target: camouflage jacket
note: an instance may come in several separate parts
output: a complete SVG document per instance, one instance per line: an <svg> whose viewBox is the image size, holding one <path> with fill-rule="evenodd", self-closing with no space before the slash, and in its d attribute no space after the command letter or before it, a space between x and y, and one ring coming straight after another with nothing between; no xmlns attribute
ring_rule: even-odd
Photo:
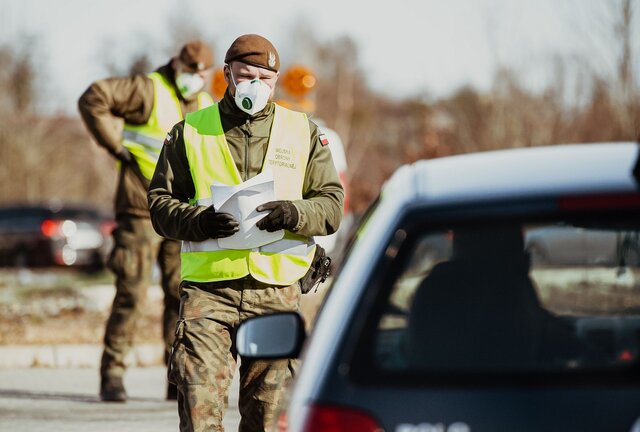
<svg viewBox="0 0 640 432"><path fill-rule="evenodd" d="M206 208L202 206L190 206L187 201L196 195L186 155L183 134L184 121L174 127L165 143L152 180L148 195L152 221L155 229L162 236L179 240L200 241L206 240L208 236L198 224L198 215ZM329 146L322 143L318 126L309 120L311 134L310 153L303 184L302 199L293 201L300 218L298 234L308 236L327 235L336 231L341 221L344 202L344 192L334 165ZM236 106L232 96L227 92L219 106L223 129L234 161L243 180L250 179L260 172L265 157L275 106L271 103L259 113L251 118Z"/></svg>

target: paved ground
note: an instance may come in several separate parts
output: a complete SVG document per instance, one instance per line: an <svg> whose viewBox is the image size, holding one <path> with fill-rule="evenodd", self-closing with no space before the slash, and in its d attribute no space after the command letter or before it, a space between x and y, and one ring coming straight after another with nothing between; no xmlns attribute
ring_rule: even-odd
<svg viewBox="0 0 640 432"><path fill-rule="evenodd" d="M96 370L92 368L12 368L0 369L0 431L31 432L81 431L104 432L170 432L178 431L177 403L163 400L165 388L165 369L161 367L131 368L125 378L125 385L131 399L125 404L102 403L97 397L99 382ZM225 418L225 430L236 431L240 416L237 411L237 373L229 396L229 409Z"/></svg>
<svg viewBox="0 0 640 432"><path fill-rule="evenodd" d="M164 400L166 380L160 331L160 317L162 292L159 286L153 284L149 289L147 310L151 312L140 324L145 331L141 332L128 359L129 369L124 382L131 399L125 404L104 404L98 398L99 378L98 374L104 325L114 294L113 283L78 284L74 278L66 279L56 273L23 271L16 273L0 272L0 432L8 431L27 432L84 431L107 432L118 431L153 432L178 431L177 403ZM237 408L237 372L229 397L229 407L225 420L225 430L236 431L239 421ZM324 293L320 291L303 297L302 309L309 322L313 322L318 305Z"/></svg>

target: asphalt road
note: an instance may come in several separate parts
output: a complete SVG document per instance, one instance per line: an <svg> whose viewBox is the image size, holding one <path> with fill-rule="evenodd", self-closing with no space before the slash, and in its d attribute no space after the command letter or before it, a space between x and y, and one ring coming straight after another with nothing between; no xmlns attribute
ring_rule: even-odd
<svg viewBox="0 0 640 432"><path fill-rule="evenodd" d="M164 367L130 368L125 377L125 386L130 398L126 403L103 403L98 399L99 378L95 368L30 368L18 369L14 368L0 369L0 431L31 432L73 432L77 431L108 432L153 432L178 431L177 402L164 400L166 381ZM229 407L224 422L226 431L236 431L240 420L237 408L238 381L237 372L229 396Z"/></svg>

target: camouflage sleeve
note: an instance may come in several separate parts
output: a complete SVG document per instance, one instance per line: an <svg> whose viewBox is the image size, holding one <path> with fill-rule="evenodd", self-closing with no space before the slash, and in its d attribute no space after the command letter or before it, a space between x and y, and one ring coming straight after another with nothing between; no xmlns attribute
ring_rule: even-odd
<svg viewBox="0 0 640 432"><path fill-rule="evenodd" d="M329 146L321 142L318 127L310 120L311 134L311 140L310 153L303 186L303 199L293 201L299 213L299 221L295 231L299 234L306 236L327 235L334 233L338 228L342 219L344 202L344 191L334 164Z"/></svg>
<svg viewBox="0 0 640 432"><path fill-rule="evenodd" d="M186 155L183 134L183 121L173 127L165 140L148 192L148 201L152 223L155 230L161 236L177 240L202 241L210 237L201 229L198 218L200 213L207 207L189 205L189 200L196 195Z"/></svg>
<svg viewBox="0 0 640 432"><path fill-rule="evenodd" d="M121 132L123 120L132 124L142 124L148 121L152 111L154 100L153 82L147 77L143 75L137 75L132 77L112 78L97 81L91 84L78 100L78 108L84 123L99 145L103 147L113 155L117 154L121 147L122 136Z"/></svg>

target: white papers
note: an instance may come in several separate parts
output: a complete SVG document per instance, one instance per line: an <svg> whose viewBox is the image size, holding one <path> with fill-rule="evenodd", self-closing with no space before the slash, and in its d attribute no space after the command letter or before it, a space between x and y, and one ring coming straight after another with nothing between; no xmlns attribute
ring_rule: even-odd
<svg viewBox="0 0 640 432"><path fill-rule="evenodd" d="M266 216L268 211L258 213L255 209L260 205L275 199L273 174L269 171L260 174L238 185L232 186L217 184L211 185L211 190L215 211L228 213L234 216L240 224L238 232L229 237L218 239L218 245L225 249L247 249L256 248L283 238L284 230L273 232L264 231L256 228L256 222Z"/></svg>

